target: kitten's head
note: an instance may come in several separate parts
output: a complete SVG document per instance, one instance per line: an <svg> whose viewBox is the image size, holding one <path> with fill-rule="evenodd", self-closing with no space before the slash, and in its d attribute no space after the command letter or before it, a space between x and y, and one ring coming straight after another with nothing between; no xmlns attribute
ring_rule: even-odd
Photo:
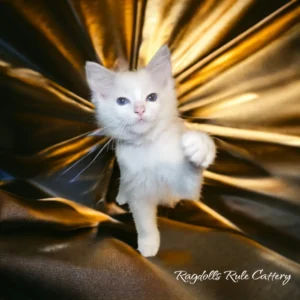
<svg viewBox="0 0 300 300"><path fill-rule="evenodd" d="M86 62L86 71L88 83L92 92L92 100L96 107L96 116L100 126L105 127L105 132L114 138L126 140L138 139L147 135L159 126L166 125L174 120L177 115L177 101L174 89L174 82L171 67L170 52L167 46L163 46L158 51L146 67L135 72L113 72L96 63L90 62Z"/></svg>

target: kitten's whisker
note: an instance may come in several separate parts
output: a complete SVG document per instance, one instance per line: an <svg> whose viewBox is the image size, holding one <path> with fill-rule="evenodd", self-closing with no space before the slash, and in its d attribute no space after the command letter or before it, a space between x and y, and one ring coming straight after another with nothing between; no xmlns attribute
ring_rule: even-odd
<svg viewBox="0 0 300 300"><path fill-rule="evenodd" d="M95 145L97 146L93 146L89 152L83 156L73 164L61 173L61 175L63 175L67 173L68 172L82 161L88 156L92 153L95 152L93 151L99 147L99 145Z"/></svg>
<svg viewBox="0 0 300 300"><path fill-rule="evenodd" d="M90 133L88 136L93 136L97 135L96 136L103 131L108 128L113 126L114 125L118 123L119 122L111 122L111 123L104 127L98 129Z"/></svg>
<svg viewBox="0 0 300 300"><path fill-rule="evenodd" d="M102 132L105 131L103 130L107 128L110 126L106 126L102 128L100 128L98 129L89 134L88 136L93 136L97 135Z"/></svg>
<svg viewBox="0 0 300 300"><path fill-rule="evenodd" d="M122 132L121 137L125 135L128 125L129 124L125 124L122 128Z"/></svg>
<svg viewBox="0 0 300 300"><path fill-rule="evenodd" d="M65 170L60 174L63 175L67 173L68 172L82 161L88 156L96 150L100 145L96 145L91 148L91 150L79 159ZM97 129L97 130L90 133L86 136L93 136L97 135L102 136L98 134L100 133L105 129L112 126L113 125L118 123L116 122L111 122L111 123L104 127Z"/></svg>
<svg viewBox="0 0 300 300"><path fill-rule="evenodd" d="M103 151L108 144L114 139L112 138L110 138L106 144L102 147L98 153L90 163L80 172L70 181L73 182L85 171L91 166Z"/></svg>
<svg viewBox="0 0 300 300"><path fill-rule="evenodd" d="M90 133L88 136L99 136L99 135L104 129L105 128L100 128Z"/></svg>
<svg viewBox="0 0 300 300"><path fill-rule="evenodd" d="M97 121L96 115L91 115L93 116L88 117L86 121L89 123L96 123Z"/></svg>

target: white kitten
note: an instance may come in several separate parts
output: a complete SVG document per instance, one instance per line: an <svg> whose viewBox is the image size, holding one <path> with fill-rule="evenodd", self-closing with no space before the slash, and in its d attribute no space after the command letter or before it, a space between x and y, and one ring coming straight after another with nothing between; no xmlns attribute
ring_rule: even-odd
<svg viewBox="0 0 300 300"><path fill-rule="evenodd" d="M120 205L128 203L134 218L138 234L138 250L145 256L155 256L159 248L160 239L156 221L156 210L158 204L173 206L181 199L199 200L202 181L202 171L212 163L215 157L215 146L213 140L205 133L187 130L178 116L177 104L171 67L170 52L167 46L162 46L146 67L135 72L113 72L93 62L87 62L86 67L87 79L93 94L92 99L96 107L97 117L100 125L104 127L106 134L116 139L117 143L116 153L121 172L120 186L117 201Z"/></svg>

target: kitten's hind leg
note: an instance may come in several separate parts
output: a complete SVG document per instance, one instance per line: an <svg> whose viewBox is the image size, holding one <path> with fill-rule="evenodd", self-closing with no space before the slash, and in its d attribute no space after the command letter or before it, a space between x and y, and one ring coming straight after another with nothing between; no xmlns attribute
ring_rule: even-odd
<svg viewBox="0 0 300 300"><path fill-rule="evenodd" d="M142 199L134 200L135 201L130 201L129 204L130 209L133 215L138 235L138 249L143 256L148 257L155 256L159 249L160 243L160 239L159 232L157 226L156 214L157 212L157 205L152 202L143 201Z"/></svg>

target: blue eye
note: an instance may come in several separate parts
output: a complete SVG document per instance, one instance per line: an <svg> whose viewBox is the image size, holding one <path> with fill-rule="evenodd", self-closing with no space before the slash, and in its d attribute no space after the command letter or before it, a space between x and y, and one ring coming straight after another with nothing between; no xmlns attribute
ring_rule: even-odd
<svg viewBox="0 0 300 300"><path fill-rule="evenodd" d="M153 93L149 94L146 98L147 101L154 102L157 100L157 94L156 93Z"/></svg>
<svg viewBox="0 0 300 300"><path fill-rule="evenodd" d="M117 104L122 106L128 104L130 102L127 98L123 97L120 97L116 99L117 103Z"/></svg>

